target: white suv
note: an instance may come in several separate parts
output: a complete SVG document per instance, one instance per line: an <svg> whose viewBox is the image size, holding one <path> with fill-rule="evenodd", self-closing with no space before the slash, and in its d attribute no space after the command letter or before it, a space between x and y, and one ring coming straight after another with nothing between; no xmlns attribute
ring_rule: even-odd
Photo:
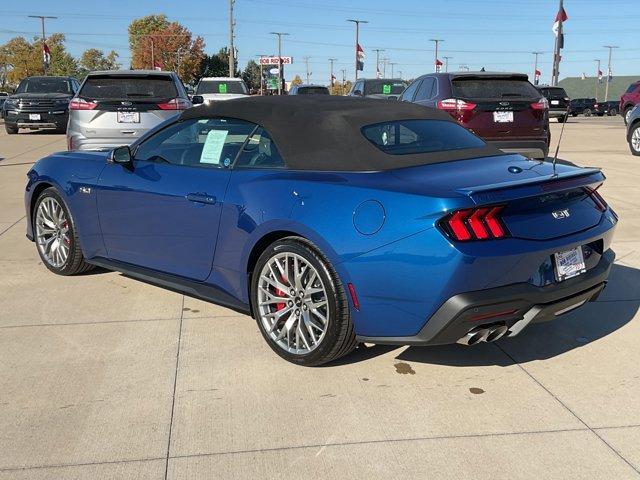
<svg viewBox="0 0 640 480"><path fill-rule="evenodd" d="M195 95L203 98L204 102L227 100L248 96L248 90L243 80L238 78L224 77L203 77L199 82L196 88Z"/></svg>

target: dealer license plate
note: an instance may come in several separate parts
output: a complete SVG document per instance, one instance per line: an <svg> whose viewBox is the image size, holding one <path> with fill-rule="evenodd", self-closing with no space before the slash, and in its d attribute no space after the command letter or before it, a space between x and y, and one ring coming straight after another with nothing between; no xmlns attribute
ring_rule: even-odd
<svg viewBox="0 0 640 480"><path fill-rule="evenodd" d="M117 122L120 123L139 123L140 121L140 116L139 112L123 112L119 111L118 113L117 111Z"/></svg>
<svg viewBox="0 0 640 480"><path fill-rule="evenodd" d="M569 250L555 253L554 257L556 268L556 275L559 282L579 275L587 271L586 270L582 248L581 246Z"/></svg>
<svg viewBox="0 0 640 480"><path fill-rule="evenodd" d="M552 100L551 103L551 105L559 105L559 101L557 100Z"/></svg>
<svg viewBox="0 0 640 480"><path fill-rule="evenodd" d="M496 123L509 123L514 121L514 115L513 111L494 111L493 116L495 124Z"/></svg>
<svg viewBox="0 0 640 480"><path fill-rule="evenodd" d="M41 115L39 114L29 114L29 120L34 121L40 121L41 119Z"/></svg>

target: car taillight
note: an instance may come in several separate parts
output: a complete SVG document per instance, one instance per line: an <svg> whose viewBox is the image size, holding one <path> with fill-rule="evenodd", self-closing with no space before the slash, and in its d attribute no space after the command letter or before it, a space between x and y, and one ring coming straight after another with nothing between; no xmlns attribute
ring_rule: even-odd
<svg viewBox="0 0 640 480"><path fill-rule="evenodd" d="M469 111L473 110L476 106L476 104L459 99L451 98L438 101L437 106L440 109L450 112L459 111Z"/></svg>
<svg viewBox="0 0 640 480"><path fill-rule="evenodd" d="M589 196L593 201L596 207L599 211L604 212L607 210L608 206L607 202L603 198L597 191L598 190L589 187L585 187L585 190Z"/></svg>
<svg viewBox="0 0 640 480"><path fill-rule="evenodd" d="M69 103L69 110L92 110L96 108L98 102L92 101L88 101L81 98L73 98Z"/></svg>
<svg viewBox="0 0 640 480"><path fill-rule="evenodd" d="M549 108L549 105L547 99L543 97L537 102L531 104L531 108L534 110L545 110Z"/></svg>
<svg viewBox="0 0 640 480"><path fill-rule="evenodd" d="M440 227L450 237L458 241L464 241L485 240L505 238L509 235L500 215L505 205L492 206L466 209L454 211L443 218L439 223Z"/></svg>
<svg viewBox="0 0 640 480"><path fill-rule="evenodd" d="M157 105L161 110L183 110L187 109L191 107L191 103L185 99L179 98L175 98L169 101L168 102L160 103Z"/></svg>

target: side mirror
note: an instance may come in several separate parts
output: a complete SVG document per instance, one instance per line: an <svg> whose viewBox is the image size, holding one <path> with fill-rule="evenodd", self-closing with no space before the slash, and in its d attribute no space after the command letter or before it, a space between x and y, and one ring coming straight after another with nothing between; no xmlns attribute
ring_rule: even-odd
<svg viewBox="0 0 640 480"><path fill-rule="evenodd" d="M363 95L361 90L354 90L353 93L353 95L357 96L361 96Z"/></svg>
<svg viewBox="0 0 640 480"><path fill-rule="evenodd" d="M132 156L131 151L129 146L126 145L124 146L117 147L112 150L109 156L109 160L114 163L118 163L119 164L128 166L132 164Z"/></svg>
<svg viewBox="0 0 640 480"><path fill-rule="evenodd" d="M205 103L204 102L204 100L203 96L199 95L193 95L192 100L191 98L192 104L196 105Z"/></svg>

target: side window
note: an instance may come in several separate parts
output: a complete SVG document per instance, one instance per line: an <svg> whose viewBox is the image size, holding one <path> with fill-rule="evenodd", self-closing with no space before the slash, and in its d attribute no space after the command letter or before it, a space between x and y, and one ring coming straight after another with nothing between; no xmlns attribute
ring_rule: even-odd
<svg viewBox="0 0 640 480"><path fill-rule="evenodd" d="M416 80L410 85L406 88L401 97L401 101L411 102L417 89L418 89L422 82L421 80Z"/></svg>
<svg viewBox="0 0 640 480"><path fill-rule="evenodd" d="M245 142L254 130L256 126L252 123L234 119L218 118L196 119L176 123L158 132L139 146L135 155L135 160L142 160L194 167L213 168L229 168Z"/></svg>
<svg viewBox="0 0 640 480"><path fill-rule="evenodd" d="M426 77L422 82L417 91L415 98L415 100L427 100L433 97L433 92L435 85L435 78L431 77Z"/></svg>
<svg viewBox="0 0 640 480"><path fill-rule="evenodd" d="M359 92L363 93L364 85L364 83L360 81L359 81L355 83L352 89L352 93L356 91L361 91Z"/></svg>
<svg viewBox="0 0 640 480"><path fill-rule="evenodd" d="M280 168L285 166L285 164L268 132L261 127L258 127L247 141L239 155L233 168Z"/></svg>

